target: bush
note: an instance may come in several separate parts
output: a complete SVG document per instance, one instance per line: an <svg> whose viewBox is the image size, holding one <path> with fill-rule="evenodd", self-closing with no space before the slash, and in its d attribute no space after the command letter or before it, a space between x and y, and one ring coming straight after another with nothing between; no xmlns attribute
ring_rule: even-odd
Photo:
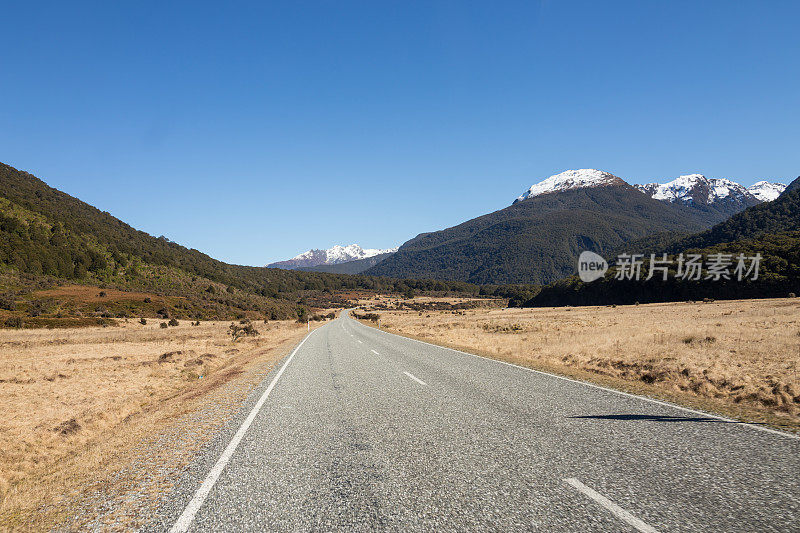
<svg viewBox="0 0 800 533"><path fill-rule="evenodd" d="M171 326L179 326L179 323L177 319L173 318L169 320L168 325Z"/></svg>
<svg viewBox="0 0 800 533"><path fill-rule="evenodd" d="M151 303L152 301L150 297L145 297L144 299L144 303Z"/></svg>
<svg viewBox="0 0 800 533"><path fill-rule="evenodd" d="M0 309L12 311L16 310L16 303L13 297L9 295L4 296L0 297Z"/></svg>
<svg viewBox="0 0 800 533"><path fill-rule="evenodd" d="M139 324L145 325L147 324L147 320L145 318L141 318L139 322L141 323Z"/></svg>
<svg viewBox="0 0 800 533"><path fill-rule="evenodd" d="M5 327L12 328L20 328L23 326L23 322L21 318L22 317L15 316L13 317L9 317L4 323Z"/></svg>
<svg viewBox="0 0 800 533"><path fill-rule="evenodd" d="M169 310L166 308L160 308L156 313L163 318L169 318Z"/></svg>
<svg viewBox="0 0 800 533"><path fill-rule="evenodd" d="M107 296L106 292L104 291L100 291L98 295L101 298L103 298Z"/></svg>
<svg viewBox="0 0 800 533"><path fill-rule="evenodd" d="M160 329L164 329L168 328L168 327L167 323L164 322L160 323Z"/></svg>
<svg viewBox="0 0 800 533"><path fill-rule="evenodd" d="M234 342L239 338L243 336L256 336L260 333L249 323L243 326L232 323L229 327L230 333Z"/></svg>

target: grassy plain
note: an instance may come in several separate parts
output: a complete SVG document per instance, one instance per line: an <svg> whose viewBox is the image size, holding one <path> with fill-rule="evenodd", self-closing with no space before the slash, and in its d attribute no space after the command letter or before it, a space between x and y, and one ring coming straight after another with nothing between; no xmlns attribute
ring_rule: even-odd
<svg viewBox="0 0 800 533"><path fill-rule="evenodd" d="M102 498L113 498L114 485L129 486L119 473L145 448L147 455L176 453L200 446L222 420L210 420L227 414L218 410L191 423L191 439L185 439L186 431L173 432L178 440L146 444L169 430L177 419L212 402L233 409L305 332L306 326L285 320L254 324L260 335L232 341L228 332L229 322L201 322L198 327L181 320L179 326L162 329L159 320L148 320L146 326L133 319L115 326L68 329L0 329L0 456L0 529L45 530L69 517L74 527L82 526L91 516L81 517L75 506L90 491L106 494ZM188 456L165 458L174 472ZM164 465L153 465L131 475L150 475ZM88 516L98 514L96 501L83 509Z"/></svg>
<svg viewBox="0 0 800 533"><path fill-rule="evenodd" d="M720 413L741 419L764 423L794 431L800 430L800 298L785 299L721 301L710 303L677 303L608 307L576 307L517 309L474 309L447 311L379 310L383 328L396 333L537 369L553 372Z"/></svg>

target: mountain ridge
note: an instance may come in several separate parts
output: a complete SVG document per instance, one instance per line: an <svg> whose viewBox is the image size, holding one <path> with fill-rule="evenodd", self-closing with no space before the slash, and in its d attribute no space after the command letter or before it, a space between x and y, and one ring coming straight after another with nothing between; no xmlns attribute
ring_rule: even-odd
<svg viewBox="0 0 800 533"><path fill-rule="evenodd" d="M322 265L333 265L345 263L357 260L367 259L375 256L389 254L396 252L398 248L397 247L385 249L365 249L357 244L352 244L346 246L336 245L328 249L312 249L302 253L290 259L276 262L265 265L269 268L273 268L294 269L316 267Z"/></svg>
<svg viewBox="0 0 800 533"><path fill-rule="evenodd" d="M603 172L600 181L612 181L601 186L569 187L530 196L507 207L443 230L419 234L402 245L395 254L363 273L367 275L398 276L412 278L420 277L488 283L547 283L571 274L574 269L573 260L582 250L609 251L628 241L663 231L683 232L700 230L712 224L684 206L672 206L650 198L616 176Z"/></svg>

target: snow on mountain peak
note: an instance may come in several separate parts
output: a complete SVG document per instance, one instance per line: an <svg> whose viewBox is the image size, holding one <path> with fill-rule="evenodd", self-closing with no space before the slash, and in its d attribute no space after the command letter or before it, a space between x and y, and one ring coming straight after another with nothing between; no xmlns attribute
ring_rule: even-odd
<svg viewBox="0 0 800 533"><path fill-rule="evenodd" d="M326 250L316 249L309 250L298 255L288 260L269 264L268 267L287 268L291 269L295 268L316 266L326 264L336 264L373 257L380 254L396 252L398 248L380 249L364 249L357 244L352 244L346 246L336 245Z"/></svg>
<svg viewBox="0 0 800 533"><path fill-rule="evenodd" d="M747 188L748 191L757 198L762 201L770 201L774 200L786 189L787 185L782 183L764 181L760 181Z"/></svg>
<svg viewBox="0 0 800 533"><path fill-rule="evenodd" d="M673 202L685 202L711 204L718 200L729 198L741 199L753 196L744 186L730 180L722 178L708 178L702 174L681 175L676 179L664 184L652 183L644 185L635 185L638 189L655 199Z"/></svg>
<svg viewBox="0 0 800 533"><path fill-rule="evenodd" d="M530 187L527 191L517 198L517 202L543 194L562 191L572 189L618 185L624 182L619 178L609 173L594 169L578 169L576 170L568 170L550 177Z"/></svg>

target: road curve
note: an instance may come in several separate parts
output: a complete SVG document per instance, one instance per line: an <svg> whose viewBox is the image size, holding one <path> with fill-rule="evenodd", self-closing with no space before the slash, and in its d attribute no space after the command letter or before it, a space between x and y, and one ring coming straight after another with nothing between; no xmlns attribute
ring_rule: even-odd
<svg viewBox="0 0 800 533"><path fill-rule="evenodd" d="M800 439L713 417L400 337L361 324L344 315L312 332L269 377L249 401L241 416L199 455L145 529L155 531L409 530L668 531L800 531Z"/></svg>

